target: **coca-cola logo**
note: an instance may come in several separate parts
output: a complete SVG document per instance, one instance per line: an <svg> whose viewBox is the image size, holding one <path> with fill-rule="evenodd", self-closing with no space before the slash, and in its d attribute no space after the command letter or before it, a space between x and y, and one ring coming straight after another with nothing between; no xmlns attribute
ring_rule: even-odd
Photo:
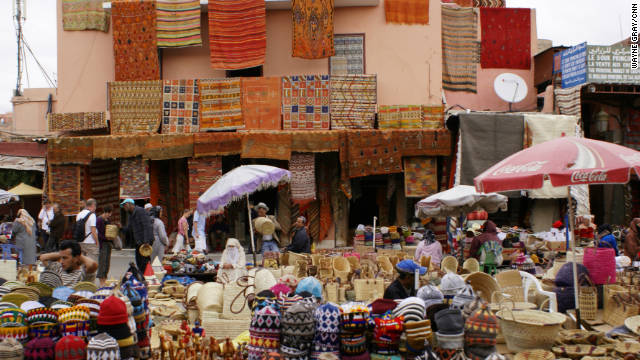
<svg viewBox="0 0 640 360"><path fill-rule="evenodd" d="M545 164L549 161L533 161L528 163L520 165L507 165L500 168L493 172L493 175L510 174L529 172L534 172L540 170L544 164Z"/></svg>
<svg viewBox="0 0 640 360"><path fill-rule="evenodd" d="M574 171L571 175L571 183L593 183L606 182L607 178L607 171L603 170L591 170L589 171L580 170Z"/></svg>

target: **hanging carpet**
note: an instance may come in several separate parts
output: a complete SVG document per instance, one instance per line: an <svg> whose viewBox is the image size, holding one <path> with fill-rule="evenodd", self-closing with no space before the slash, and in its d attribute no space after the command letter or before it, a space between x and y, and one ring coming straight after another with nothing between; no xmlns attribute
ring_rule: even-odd
<svg viewBox="0 0 640 360"><path fill-rule="evenodd" d="M102 7L103 0L62 0L63 26L63 30L68 31L91 30L96 30L106 32L109 30L110 18L108 14Z"/></svg>
<svg viewBox="0 0 640 360"><path fill-rule="evenodd" d="M318 129L329 129L330 125L330 80L328 75L304 75L300 76L286 76L282 77L282 86L283 94L282 98L283 106L283 129L299 130Z"/></svg>
<svg viewBox="0 0 640 360"><path fill-rule="evenodd" d="M437 183L437 162L435 157L407 157L402 160L404 160L405 197L419 197L423 198L438 192Z"/></svg>
<svg viewBox="0 0 640 360"><path fill-rule="evenodd" d="M148 161L139 157L120 159L120 198L145 199L150 198Z"/></svg>
<svg viewBox="0 0 640 360"><path fill-rule="evenodd" d="M206 156L208 157L194 158L189 158L188 161L189 183L189 208L196 208L198 198L212 185L222 176L222 157L218 156Z"/></svg>
<svg viewBox="0 0 640 360"><path fill-rule="evenodd" d="M335 54L333 36L334 28L333 24L334 8L334 0L292 0L293 45L293 57L299 57L309 59L317 59L330 57Z"/></svg>
<svg viewBox="0 0 640 360"><path fill-rule="evenodd" d="M156 0L157 14L157 45L159 48L168 47L175 47L198 46L202 45L200 25L201 13L200 0Z"/></svg>
<svg viewBox="0 0 640 360"><path fill-rule="evenodd" d="M293 153L289 163L289 169L291 173L291 198L295 203L305 204L316 199L315 157L315 155L307 153Z"/></svg>
<svg viewBox="0 0 640 360"><path fill-rule="evenodd" d="M455 8L448 6L442 6L442 55L443 59L442 82L444 90L457 91L467 91L475 93L477 90L477 64L479 61L479 43L477 40L477 11L472 8Z"/></svg>
<svg viewBox="0 0 640 360"><path fill-rule="evenodd" d="M376 75L333 75L331 78L331 129L368 129L373 128L377 99Z"/></svg>
<svg viewBox="0 0 640 360"><path fill-rule="evenodd" d="M242 116L241 95L241 81L238 77L232 79L203 79L199 81L200 105L201 115L200 126L200 131L213 130L228 130L245 128Z"/></svg>
<svg viewBox="0 0 640 360"><path fill-rule="evenodd" d="M49 165L48 178L49 189L48 194L50 201L58 204L61 210L64 215L75 215L79 210L81 195L81 173L80 166L76 165Z"/></svg>
<svg viewBox="0 0 640 360"><path fill-rule="evenodd" d="M194 80L164 80L163 85L163 109L161 133L165 134L182 133L191 133L199 131L199 96L198 79Z"/></svg>
<svg viewBox="0 0 640 360"><path fill-rule="evenodd" d="M108 83L109 95L109 102L111 117L111 134L156 133L160 125L161 121L163 105L162 100L162 81L158 80L151 81L117 81Z"/></svg>
<svg viewBox="0 0 640 360"><path fill-rule="evenodd" d="M275 130L282 130L281 119L281 95L282 97L281 86L282 82L280 77L257 77L253 78L242 78L242 114L246 129Z"/></svg>
<svg viewBox="0 0 640 360"><path fill-rule="evenodd" d="M422 24L424 25L429 24L429 0L385 0L384 3L386 23L413 24Z"/></svg>
<svg viewBox="0 0 640 360"><path fill-rule="evenodd" d="M531 9L525 8L496 8L480 7L481 35L481 68L531 69Z"/></svg>

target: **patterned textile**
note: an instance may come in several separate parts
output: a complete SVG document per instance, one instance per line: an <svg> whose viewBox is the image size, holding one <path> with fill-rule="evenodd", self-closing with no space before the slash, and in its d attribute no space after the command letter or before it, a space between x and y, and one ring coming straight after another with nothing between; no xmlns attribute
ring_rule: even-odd
<svg viewBox="0 0 640 360"><path fill-rule="evenodd" d="M366 129L373 128L374 123L377 98L376 75L335 75L331 77L331 129Z"/></svg>
<svg viewBox="0 0 640 360"><path fill-rule="evenodd" d="M435 130L424 129L420 130L393 130L392 141L398 149L403 157L410 156L448 156L451 152L451 135L449 131L445 129Z"/></svg>
<svg viewBox="0 0 640 360"><path fill-rule="evenodd" d="M156 133L161 123L162 109L162 81L157 80L153 81L118 81L108 83L111 119L111 134L152 133Z"/></svg>
<svg viewBox="0 0 640 360"><path fill-rule="evenodd" d="M418 129L422 127L422 109L420 105L380 105L378 112L378 129Z"/></svg>
<svg viewBox="0 0 640 360"><path fill-rule="evenodd" d="M161 135L155 134L154 135L148 136L144 150L143 157L152 160L164 160L182 158L188 158L192 157L194 153L193 149L194 145L193 135L189 134Z"/></svg>
<svg viewBox="0 0 640 360"><path fill-rule="evenodd" d="M443 65L443 89L453 91L463 91L476 92L477 66L479 56L479 43L477 40L477 12L471 8L454 8L446 6L442 6L442 43Z"/></svg>
<svg viewBox="0 0 640 360"><path fill-rule="evenodd" d="M157 18L157 47L173 47L200 46L202 45L200 29L200 4L199 0L157 0L156 4Z"/></svg>
<svg viewBox="0 0 640 360"><path fill-rule="evenodd" d="M295 132L292 138L292 151L299 152L312 152L316 153L321 152L335 152L339 151L340 137L341 132L333 130L328 131L313 131Z"/></svg>
<svg viewBox="0 0 640 360"><path fill-rule="evenodd" d="M627 130L625 133L624 144L626 146L640 151L640 111L629 109L629 117L628 121Z"/></svg>
<svg viewBox="0 0 640 360"><path fill-rule="evenodd" d="M531 9L525 8L496 8L480 7L481 23L481 64L482 68L494 68L527 69L531 69Z"/></svg>
<svg viewBox="0 0 640 360"><path fill-rule="evenodd" d="M94 160L89 168L91 181L91 191L92 197L96 199L99 208L104 208L105 205L111 205L114 209L118 209L119 203L119 171L120 167L118 161L114 160ZM119 218L119 211L113 211L111 220L114 220L114 216Z"/></svg>
<svg viewBox="0 0 640 360"><path fill-rule="evenodd" d="M72 131L87 130L107 128L107 123L105 115L105 112L79 112L77 113L50 113L47 115L49 127L49 131Z"/></svg>
<svg viewBox="0 0 640 360"><path fill-rule="evenodd" d="M392 140L392 132L388 131L362 130L364 131L352 131L348 133L348 165L349 177L353 178L378 174L388 174L402 172L401 154L396 145Z"/></svg>
<svg viewBox="0 0 640 360"><path fill-rule="evenodd" d="M199 97L198 80L164 80L163 89L163 105L162 126L161 131L164 134L177 133L187 133L198 132L199 128Z"/></svg>
<svg viewBox="0 0 640 360"><path fill-rule="evenodd" d="M306 216L308 223L308 234L313 242L317 243L322 240L320 237L320 209L319 205L320 205L318 201L312 201L306 211Z"/></svg>
<svg viewBox="0 0 640 360"><path fill-rule="evenodd" d="M266 51L266 13L264 0L209 0L208 5L209 33L209 39L211 55L211 64L213 69L241 69L263 65Z"/></svg>
<svg viewBox="0 0 640 360"><path fill-rule="evenodd" d="M365 74L365 68L364 53L365 49L364 44L364 34L336 34L334 37L334 44L335 54L330 57L330 75L337 75L360 74Z"/></svg>
<svg viewBox="0 0 640 360"><path fill-rule="evenodd" d="M242 116L241 97L241 81L238 77L234 79L204 79L199 81L201 122L200 123L200 130L204 131L209 130L227 130L244 128L244 124Z"/></svg>
<svg viewBox="0 0 640 360"><path fill-rule="evenodd" d="M135 158L120 159L120 198L145 199L150 197L148 161L136 156Z"/></svg>
<svg viewBox="0 0 640 360"><path fill-rule="evenodd" d="M438 192L437 185L437 162L435 157L406 157L404 161L405 197L425 197Z"/></svg>
<svg viewBox="0 0 640 360"><path fill-rule="evenodd" d="M296 130L307 129L329 129L330 123L330 83L328 75L305 75L303 76L288 76L282 77L283 84L282 86L283 94L282 98L283 106L282 112L284 121L283 128Z"/></svg>
<svg viewBox="0 0 640 360"><path fill-rule="evenodd" d="M318 241L325 239L329 235L329 231L332 226L333 220L331 204L332 188L333 175L338 173L331 167L334 167L333 162L323 161L324 159L320 158L318 162L319 169L318 180L318 191L317 189L319 204L319 214L320 224Z"/></svg>
<svg viewBox="0 0 640 360"><path fill-rule="evenodd" d="M456 4L461 7L473 7L473 0L441 0L441 3L454 4Z"/></svg>
<svg viewBox="0 0 640 360"><path fill-rule="evenodd" d="M201 194L203 193L222 176L222 157L218 156L207 156L209 157L193 158L189 158L188 161L189 183L189 207L194 209L197 205L197 201Z"/></svg>
<svg viewBox="0 0 640 360"><path fill-rule="evenodd" d="M49 139L47 146L47 162L50 164L75 164L86 165L90 164L93 156L93 143L91 137L63 137L61 138Z"/></svg>
<svg viewBox="0 0 640 360"><path fill-rule="evenodd" d="M72 165L49 165L48 170L49 176L48 180L49 190L48 192L50 201L58 203L63 214L68 215L75 215L79 210L79 201L81 198L81 185L80 166Z"/></svg>
<svg viewBox="0 0 640 360"><path fill-rule="evenodd" d="M556 103L557 105L559 114L568 115L573 115L581 117L581 86L575 86L575 87L564 89L554 89Z"/></svg>
<svg viewBox="0 0 640 360"><path fill-rule="evenodd" d="M473 0L473 6L476 7L504 7L506 6L505 1L506 0Z"/></svg>
<svg viewBox="0 0 640 360"><path fill-rule="evenodd" d="M254 78L242 78L242 114L246 129L275 130L282 130L281 119L281 94L281 79L278 77L258 77Z"/></svg>
<svg viewBox="0 0 640 360"><path fill-rule="evenodd" d="M110 17L104 10L102 6L103 0L62 0L63 24L63 29L66 31L77 30L97 30L105 32L109 30Z"/></svg>
<svg viewBox="0 0 640 360"><path fill-rule="evenodd" d="M385 5L384 3L386 22L389 23L418 24L429 24L429 0L385 0Z"/></svg>
<svg viewBox="0 0 640 360"><path fill-rule="evenodd" d="M146 135L136 135L130 136L118 135L116 136L92 136L91 138L93 142L93 159L113 159L139 156L146 150L146 143L149 137Z"/></svg>
<svg viewBox="0 0 640 360"><path fill-rule="evenodd" d="M291 151L292 135L289 131L284 133L278 132L260 132L256 133L248 133L243 135L242 142L242 149L241 158L259 158L283 160L289 160L291 157Z"/></svg>
<svg viewBox="0 0 640 360"><path fill-rule="evenodd" d="M444 118L444 106L434 106L422 105L422 128L427 129L441 129L445 127Z"/></svg>
<svg viewBox="0 0 640 360"><path fill-rule="evenodd" d="M292 56L310 59L316 59L329 57L335 54L334 45L333 30L334 0L292 0L293 32L293 52Z"/></svg>
<svg viewBox="0 0 640 360"><path fill-rule="evenodd" d="M242 152L242 139L244 134L233 132L228 133L223 132L219 133L198 133L194 134L194 157L228 155L239 154Z"/></svg>
<svg viewBox="0 0 640 360"><path fill-rule="evenodd" d="M157 48L156 27L156 2L151 0L132 1L124 0L112 1L111 15L113 20L113 40L115 63L115 81L156 80L160 78Z"/></svg>
<svg viewBox="0 0 640 360"><path fill-rule="evenodd" d="M291 172L291 198L294 202L301 203L306 203L316 199L315 163L315 155L307 153L293 153L289 163L289 169Z"/></svg>

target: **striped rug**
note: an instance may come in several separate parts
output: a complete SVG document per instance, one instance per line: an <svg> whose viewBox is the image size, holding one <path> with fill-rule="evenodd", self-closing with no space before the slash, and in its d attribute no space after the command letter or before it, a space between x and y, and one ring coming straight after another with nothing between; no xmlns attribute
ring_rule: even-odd
<svg viewBox="0 0 640 360"><path fill-rule="evenodd" d="M422 127L422 107L419 105L380 105L378 113L378 129L418 129Z"/></svg>
<svg viewBox="0 0 640 360"><path fill-rule="evenodd" d="M444 106L440 105L435 106L423 105L422 108L422 128L427 129L440 129L445 127L444 118Z"/></svg>
<svg viewBox="0 0 640 360"><path fill-rule="evenodd" d="M331 77L331 129L368 129L373 128L377 98L377 86L376 75L335 75Z"/></svg>
<svg viewBox="0 0 640 360"><path fill-rule="evenodd" d="M460 91L477 92L477 66L479 54L479 43L477 40L477 12L472 8L455 8L447 6L442 6L442 36L443 58L443 89L453 91Z"/></svg>
<svg viewBox="0 0 640 360"><path fill-rule="evenodd" d="M581 86L575 86L575 87L564 89L554 89L556 103L558 107L559 114L568 115L573 115L581 117Z"/></svg>
<svg viewBox="0 0 640 360"><path fill-rule="evenodd" d="M198 46L202 46L200 26L200 18L201 16L199 0L157 0L156 8L157 16L157 47L175 47Z"/></svg>
<svg viewBox="0 0 640 360"><path fill-rule="evenodd" d="M289 169L291 172L291 198L294 203L305 204L316 199L315 159L315 154L311 153L296 153L291 155L291 158L289 164Z"/></svg>
<svg viewBox="0 0 640 360"><path fill-rule="evenodd" d="M198 198L212 185L222 176L222 157L218 156L207 156L209 157L193 158L188 158L189 190L189 208L196 208Z"/></svg>
<svg viewBox="0 0 640 360"><path fill-rule="evenodd" d="M241 103L241 78L233 79L203 79L199 81L200 105L201 116L200 123L200 131L213 130L227 130L244 128Z"/></svg>

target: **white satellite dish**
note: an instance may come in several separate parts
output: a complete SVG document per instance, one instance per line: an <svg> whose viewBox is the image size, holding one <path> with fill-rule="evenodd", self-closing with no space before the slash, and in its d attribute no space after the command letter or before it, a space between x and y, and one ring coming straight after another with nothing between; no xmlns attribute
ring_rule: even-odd
<svg viewBox="0 0 640 360"><path fill-rule="evenodd" d="M528 89L525 80L521 77L512 73L502 73L495 78L494 83L494 90L501 99L509 103L509 111L511 111L511 107L513 103L517 103L525 99Z"/></svg>

